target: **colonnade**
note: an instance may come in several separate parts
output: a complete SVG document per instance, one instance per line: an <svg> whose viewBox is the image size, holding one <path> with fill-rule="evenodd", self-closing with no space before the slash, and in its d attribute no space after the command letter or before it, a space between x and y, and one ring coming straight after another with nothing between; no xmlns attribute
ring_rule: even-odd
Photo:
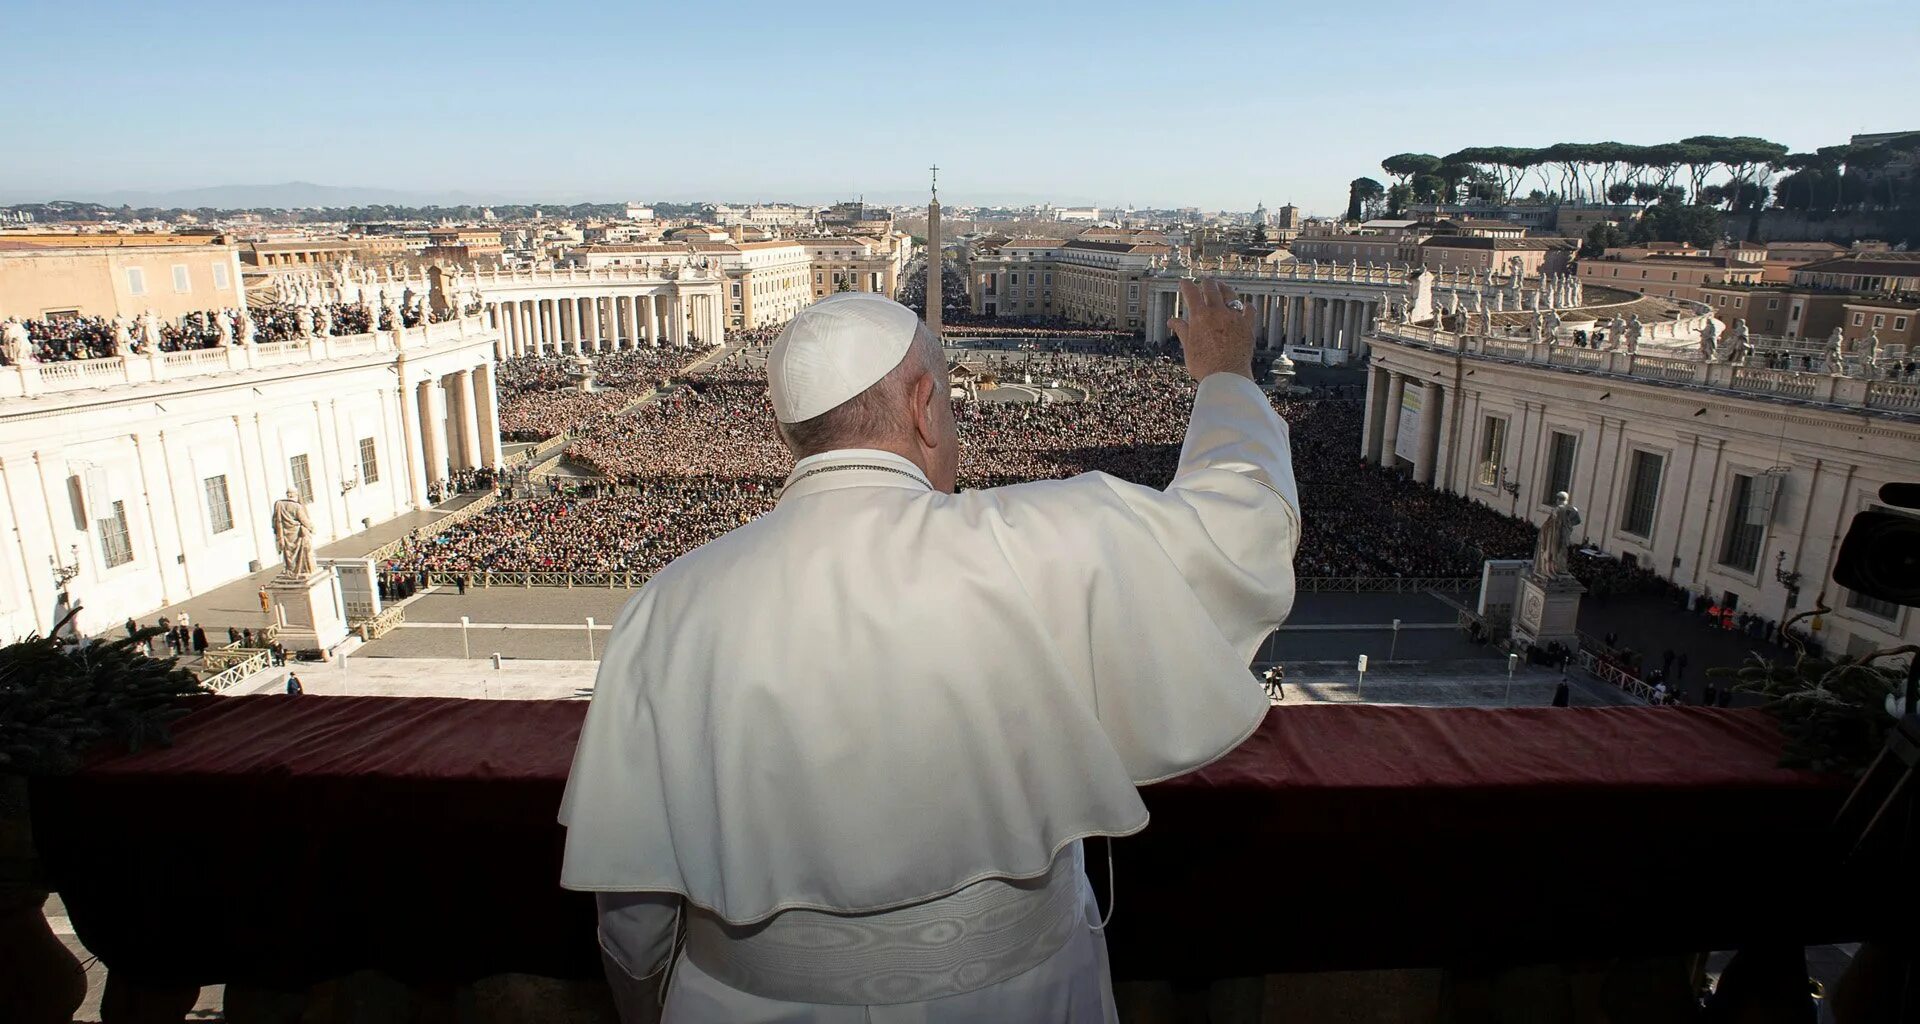
<svg viewBox="0 0 1920 1024"><path fill-rule="evenodd" d="M1362 458L1386 468L1396 468L1403 460L1411 463L1413 481L1430 485L1434 484L1447 443L1443 435L1450 419L1444 414L1450 400L1448 388L1438 379L1420 379L1388 367L1375 365L1368 368L1366 414L1363 423Z"/></svg>
<svg viewBox="0 0 1920 1024"><path fill-rule="evenodd" d="M574 354L651 346L688 347L720 343L725 330L718 287L698 290L681 289L628 292L597 288L583 294L519 296L508 293L482 297L491 323L501 331L500 355L504 359L523 355Z"/></svg>
<svg viewBox="0 0 1920 1024"><path fill-rule="evenodd" d="M1242 292L1239 297L1253 307L1256 315L1256 344L1262 349L1277 349L1288 346L1335 349L1358 354L1364 351L1363 340L1381 311L1384 292L1379 298L1286 293ZM1178 291L1156 289L1149 292L1147 333L1149 341L1159 345L1168 339L1167 319L1175 315L1179 307Z"/></svg>
<svg viewBox="0 0 1920 1024"><path fill-rule="evenodd" d="M456 471L502 466L495 364L486 363L444 374L430 373L423 379L410 379L403 362L400 407L410 496L416 508L429 507L427 492L431 485L449 479Z"/></svg>

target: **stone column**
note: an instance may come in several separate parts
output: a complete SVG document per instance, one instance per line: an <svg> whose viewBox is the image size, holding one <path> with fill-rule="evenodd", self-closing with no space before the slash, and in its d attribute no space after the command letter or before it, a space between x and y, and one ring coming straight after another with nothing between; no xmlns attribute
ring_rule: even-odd
<svg viewBox="0 0 1920 1024"><path fill-rule="evenodd" d="M477 416L479 465L498 468L503 462L500 436L495 366L483 364L473 369L471 378L472 386L471 397Z"/></svg>
<svg viewBox="0 0 1920 1024"><path fill-rule="evenodd" d="M1395 464L1394 450L1401 414L1401 407L1406 380L1402 375L1388 370L1387 402L1378 463L1383 467L1392 468Z"/></svg>
<svg viewBox="0 0 1920 1024"><path fill-rule="evenodd" d="M1438 451L1440 416L1444 391L1443 387L1438 381L1428 381L1426 385L1421 405L1413 473L1414 482L1429 485L1433 484Z"/></svg>
<svg viewBox="0 0 1920 1024"><path fill-rule="evenodd" d="M560 349L560 339L556 321L558 317L557 300L534 300L540 320L539 327L544 353L557 353Z"/></svg>
<svg viewBox="0 0 1920 1024"><path fill-rule="evenodd" d="M650 293L644 296L644 341L650 347L658 347L659 343L658 331L659 319L656 298L654 294Z"/></svg>
<svg viewBox="0 0 1920 1024"><path fill-rule="evenodd" d="M436 378L419 382L417 389L425 482L428 487L446 476L446 435L444 419L444 394Z"/></svg>
<svg viewBox="0 0 1920 1024"><path fill-rule="evenodd" d="M419 391L404 384L405 366L401 365L402 382L399 388L399 403L401 415L401 437L404 455L402 470L407 477L409 504L416 509L425 509L426 503L425 456Z"/></svg>
<svg viewBox="0 0 1920 1024"><path fill-rule="evenodd" d="M460 438L460 469L472 469L486 464L481 441L481 426L478 405L475 399L475 386L474 371L464 368L452 375L455 385L452 391L458 407Z"/></svg>
<svg viewBox="0 0 1920 1024"><path fill-rule="evenodd" d="M1375 367L1368 367L1366 376L1367 384L1361 455L1365 461L1379 464L1385 416L1385 403L1387 388L1386 370Z"/></svg>
<svg viewBox="0 0 1920 1024"><path fill-rule="evenodd" d="M1267 314L1267 339L1268 347L1277 349L1284 347L1284 338L1282 333L1283 301L1281 295L1270 296Z"/></svg>
<svg viewBox="0 0 1920 1024"><path fill-rule="evenodd" d="M667 307L669 320L666 338L669 344L682 348L686 347L685 330L684 296L677 290L668 299Z"/></svg>
<svg viewBox="0 0 1920 1024"><path fill-rule="evenodd" d="M1293 344L1302 345L1307 344L1307 336L1309 303L1305 295L1292 296L1288 330L1289 339Z"/></svg>

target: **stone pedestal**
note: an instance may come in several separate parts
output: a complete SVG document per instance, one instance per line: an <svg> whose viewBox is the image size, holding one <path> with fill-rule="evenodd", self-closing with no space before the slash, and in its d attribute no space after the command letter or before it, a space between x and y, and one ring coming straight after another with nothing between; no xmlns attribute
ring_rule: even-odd
<svg viewBox="0 0 1920 1024"><path fill-rule="evenodd" d="M1530 572L1520 576L1518 601L1514 616L1512 635L1515 640L1526 645L1543 647L1556 642L1576 652L1579 646L1577 618L1580 597L1586 589L1578 580L1568 577L1544 579Z"/></svg>
<svg viewBox="0 0 1920 1024"><path fill-rule="evenodd" d="M276 576L266 587L270 601L272 620L278 628L278 641L290 652L318 650L324 658L330 656L331 650L347 638L347 624L343 611L338 579L331 570L322 570L305 577Z"/></svg>

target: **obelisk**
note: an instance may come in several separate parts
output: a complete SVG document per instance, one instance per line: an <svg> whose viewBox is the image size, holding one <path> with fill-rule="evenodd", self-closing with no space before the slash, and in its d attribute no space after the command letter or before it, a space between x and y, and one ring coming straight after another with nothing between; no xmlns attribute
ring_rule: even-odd
<svg viewBox="0 0 1920 1024"><path fill-rule="evenodd" d="M927 246L927 275L925 293L925 322L937 339L942 331L942 278L940 205L937 198L937 164L931 168L933 176L930 201L928 207Z"/></svg>

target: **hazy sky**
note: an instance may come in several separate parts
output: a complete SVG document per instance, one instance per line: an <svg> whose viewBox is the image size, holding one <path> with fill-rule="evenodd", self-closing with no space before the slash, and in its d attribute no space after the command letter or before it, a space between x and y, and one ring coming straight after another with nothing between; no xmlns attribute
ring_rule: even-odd
<svg viewBox="0 0 1920 1024"><path fill-rule="evenodd" d="M300 181L551 201L891 198L923 189L929 162L941 164L942 198L952 203L1024 199L1241 209L1293 201L1315 213L1343 207L1347 182L1395 152L1578 141L1662 142L1694 134L1764 135L1800 151L1860 132L1920 128L1920 8L1911 0L1432 3L980 2L675 3L232 3L0 0L7 99L0 106L0 192L79 199L104 191Z"/></svg>

